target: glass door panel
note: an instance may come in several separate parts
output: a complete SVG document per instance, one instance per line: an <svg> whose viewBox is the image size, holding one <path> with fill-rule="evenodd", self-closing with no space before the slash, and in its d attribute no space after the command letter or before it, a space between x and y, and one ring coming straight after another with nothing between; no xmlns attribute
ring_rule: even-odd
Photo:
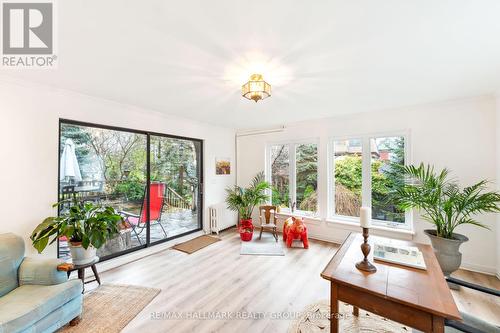
<svg viewBox="0 0 500 333"><path fill-rule="evenodd" d="M165 136L151 135L150 140L150 239L152 243L201 229L201 195L200 191L201 175L201 141L175 138Z"/></svg>
<svg viewBox="0 0 500 333"><path fill-rule="evenodd" d="M145 198L147 157L146 150L146 135L136 133L65 123L61 123L60 136L59 200L66 200L61 206L59 214L64 215L75 202L85 203L90 202L96 205L113 207L127 219L125 224L120 223L120 234L107 242L102 248L98 249L98 256L104 258L145 245L146 239L145 221L142 217L145 212ZM67 260L71 259L67 239L63 237L59 239L59 257Z"/></svg>

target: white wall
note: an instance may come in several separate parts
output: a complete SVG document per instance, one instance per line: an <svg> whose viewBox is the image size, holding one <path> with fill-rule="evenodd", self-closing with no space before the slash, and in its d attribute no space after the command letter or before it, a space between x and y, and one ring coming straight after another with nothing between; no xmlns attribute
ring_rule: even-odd
<svg viewBox="0 0 500 333"><path fill-rule="evenodd" d="M204 139L205 195L205 212L204 224L208 225L206 215L208 206L224 201L224 188L235 183L235 172L228 176L215 176L215 156L230 157L234 163L234 130L205 124L176 117L168 117L159 113L67 91L16 82L0 82L0 168L0 183L2 187L0 194L1 215L0 220L1 232L13 232L25 237L28 254L35 254L34 250L29 242L29 235L35 226L44 218L57 213L50 207L57 199L58 147L58 119L62 118L115 126ZM54 246L43 252L48 256L55 256L56 250ZM236 221L236 217L228 213L227 218Z"/></svg>
<svg viewBox="0 0 500 333"><path fill-rule="evenodd" d="M410 163L424 162L433 164L437 168L449 167L462 184L470 184L484 178L493 180L497 177L496 162L496 149L495 100L491 97L478 98L374 113L359 114L287 125L284 132L253 136L240 137L237 143L238 175L237 184L246 184L256 172L265 169L265 147L268 142L310 138L319 138L319 179L318 186L321 221L308 221L310 234L318 238L338 242L343 240L353 228L335 223L326 222L327 186L327 160L326 155L329 138L333 136L345 136L406 130L410 132ZM456 230L469 236L470 241L462 246L463 266L475 270L492 273L496 272L496 251L495 214L481 216L480 220L491 227L492 231L466 226ZM422 230L433 227L416 216L414 220L415 240L419 242L429 242ZM408 237L408 235L394 235L382 232L378 233L395 237Z"/></svg>

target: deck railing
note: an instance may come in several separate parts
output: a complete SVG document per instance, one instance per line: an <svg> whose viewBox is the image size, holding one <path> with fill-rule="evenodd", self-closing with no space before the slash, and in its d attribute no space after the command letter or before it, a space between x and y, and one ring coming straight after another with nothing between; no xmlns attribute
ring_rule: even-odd
<svg viewBox="0 0 500 333"><path fill-rule="evenodd" d="M171 187L167 187L166 189L165 196L165 201L169 207L179 208L184 209L192 209L192 205L173 189Z"/></svg>

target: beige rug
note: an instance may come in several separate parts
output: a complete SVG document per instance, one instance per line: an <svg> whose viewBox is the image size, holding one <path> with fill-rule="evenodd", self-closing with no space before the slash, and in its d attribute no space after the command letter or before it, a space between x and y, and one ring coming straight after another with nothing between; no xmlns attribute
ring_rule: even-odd
<svg viewBox="0 0 500 333"><path fill-rule="evenodd" d="M283 241L279 240L277 242L272 234L264 233L259 241L258 235L254 235L254 238L250 241L246 242L241 240L241 244L240 255L255 255L278 256L284 256L285 254L283 247Z"/></svg>
<svg viewBox="0 0 500 333"><path fill-rule="evenodd" d="M339 320L339 332L366 333L372 332L381 333L405 333L412 332L411 328L402 325L371 313L365 311L361 309L359 311L359 317L352 316L352 306L340 302L340 311L341 317ZM330 308L329 301L321 301L306 307L298 318L294 320L289 328L288 333L304 333L329 332L330 326L329 316Z"/></svg>
<svg viewBox="0 0 500 333"><path fill-rule="evenodd" d="M66 325L59 332L90 333L110 333L119 332L140 312L153 300L160 291L160 289L141 287L139 286L103 284L93 291L84 295L82 320L75 326Z"/></svg>
<svg viewBox="0 0 500 333"><path fill-rule="evenodd" d="M220 241L220 239L218 238L207 235L203 235L190 240L176 245L172 248L189 254L191 254L199 250L216 242Z"/></svg>

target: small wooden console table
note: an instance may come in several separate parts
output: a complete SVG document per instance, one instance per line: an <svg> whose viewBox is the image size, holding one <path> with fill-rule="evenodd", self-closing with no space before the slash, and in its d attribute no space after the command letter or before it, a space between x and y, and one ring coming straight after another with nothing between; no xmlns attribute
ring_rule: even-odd
<svg viewBox="0 0 500 333"><path fill-rule="evenodd" d="M355 268L355 263L363 258L360 248L363 239L360 233L352 233L344 242L320 275L331 283L330 313L331 326L330 333L339 333L339 321L340 317L338 303L342 301L354 306L353 314L358 316L358 307L386 318L414 328L424 332L444 332L444 322L445 318L461 320L458 310L433 251L429 245L417 244L412 242L400 241L402 245L418 247L423 254L427 270L422 270L383 262L373 261L373 241L382 237L370 236L369 241L372 247L369 259L376 266L377 271L373 273L364 272Z"/></svg>

